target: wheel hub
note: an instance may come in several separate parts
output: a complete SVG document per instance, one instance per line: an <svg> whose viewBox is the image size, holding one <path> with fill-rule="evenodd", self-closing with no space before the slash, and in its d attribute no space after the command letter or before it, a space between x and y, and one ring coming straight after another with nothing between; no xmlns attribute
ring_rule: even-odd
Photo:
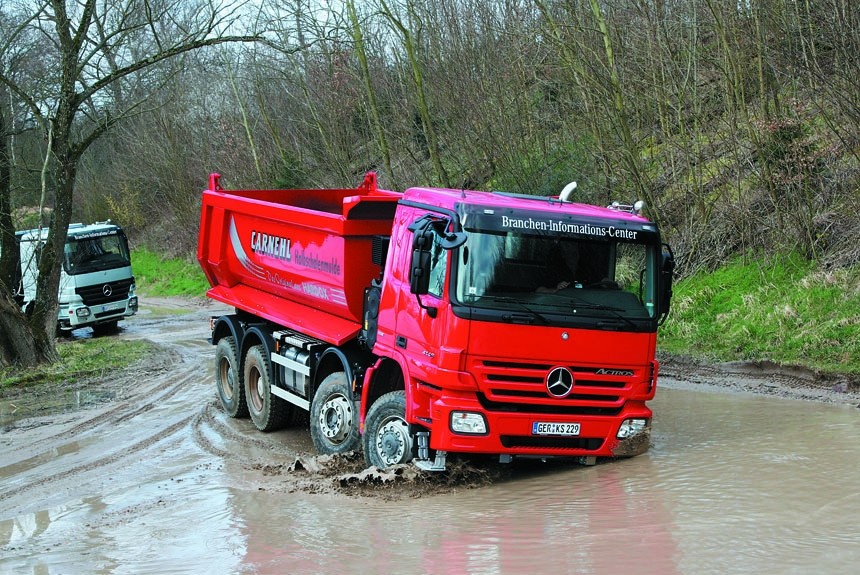
<svg viewBox="0 0 860 575"><path fill-rule="evenodd" d="M385 423L380 429L377 438L377 450L380 456L387 465L397 464L402 460L405 453L408 430L404 421L397 419Z"/></svg>
<svg viewBox="0 0 860 575"><path fill-rule="evenodd" d="M352 420L352 410L347 399L342 396L335 396L326 401L322 407L319 418L319 423L320 429L326 438L336 443L343 441L348 435L353 423Z"/></svg>
<svg viewBox="0 0 860 575"><path fill-rule="evenodd" d="M222 385L221 385L224 396L228 399L232 399L233 393L234 377L234 373L229 363L225 360L222 364L221 369L222 378L221 379Z"/></svg>
<svg viewBox="0 0 860 575"><path fill-rule="evenodd" d="M263 392L260 385L260 373L256 371L250 374L250 398L256 410L258 411L262 410L264 403Z"/></svg>

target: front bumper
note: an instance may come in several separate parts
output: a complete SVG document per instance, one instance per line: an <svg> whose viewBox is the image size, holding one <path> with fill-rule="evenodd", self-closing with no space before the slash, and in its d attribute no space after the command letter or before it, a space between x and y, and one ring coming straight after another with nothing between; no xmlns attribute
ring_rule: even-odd
<svg viewBox="0 0 860 575"><path fill-rule="evenodd" d="M557 414L553 413L488 411L474 395L463 394L436 398L432 401L430 422L424 421L424 425L430 424L430 448L440 451L538 456L601 457L626 457L638 455L647 451L650 446L650 423L653 412L641 402L628 401L618 413L610 415L580 414ZM487 429L484 435L456 433L451 430L452 412L480 413L485 417ZM536 435L533 431L535 423L579 424L579 433L574 436L548 435ZM646 419L648 423L642 431L623 439L617 437L622 421L633 418Z"/></svg>
<svg viewBox="0 0 860 575"><path fill-rule="evenodd" d="M138 296L132 296L126 299L114 302L108 302L88 307L82 304L61 304L58 316L58 323L61 330L72 330L87 326L118 321L135 314L138 309Z"/></svg>

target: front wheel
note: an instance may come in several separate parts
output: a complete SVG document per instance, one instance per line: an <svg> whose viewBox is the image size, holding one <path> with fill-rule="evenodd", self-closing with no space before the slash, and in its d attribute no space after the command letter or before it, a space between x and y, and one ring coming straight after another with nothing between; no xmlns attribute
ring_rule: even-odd
<svg viewBox="0 0 860 575"><path fill-rule="evenodd" d="M382 469L411 461L413 457L413 439L409 432L409 426L405 419L405 409L406 403L405 392L401 390L388 393L379 398L371 407L366 419L363 440L364 455L367 464Z"/></svg>
<svg viewBox="0 0 860 575"><path fill-rule="evenodd" d="M258 345L250 348L246 355L244 373L244 386L247 405L250 417L258 430L266 432L277 430L285 425L291 415L291 405L271 393L271 367L264 346Z"/></svg>
<svg viewBox="0 0 860 575"><path fill-rule="evenodd" d="M344 372L337 372L329 375L325 378L314 395L311 406L310 415L310 432L315 447L320 454L333 454L344 453L358 449L360 444L358 413L352 400L348 381Z"/></svg>
<svg viewBox="0 0 860 575"><path fill-rule="evenodd" d="M91 325L94 335L98 336L111 335L117 333L119 330L118 324L118 320L114 320L109 322L96 324Z"/></svg>

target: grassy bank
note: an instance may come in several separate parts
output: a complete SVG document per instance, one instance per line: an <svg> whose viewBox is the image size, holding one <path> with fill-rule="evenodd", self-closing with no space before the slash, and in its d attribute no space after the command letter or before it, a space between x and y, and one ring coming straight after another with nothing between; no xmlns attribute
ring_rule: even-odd
<svg viewBox="0 0 860 575"><path fill-rule="evenodd" d="M146 249L135 250L132 256L132 265L134 274L139 292L148 295L161 297L178 296L203 296L210 287L200 267L196 261L166 257Z"/></svg>
<svg viewBox="0 0 860 575"><path fill-rule="evenodd" d="M14 366L0 369L0 389L10 386L23 386L37 384L60 384L95 378L104 377L117 370L123 369L141 359L153 349L153 345L145 341L120 341L113 337L107 336L97 338L68 340L60 338L57 347L61 360L57 364L43 366L33 369L21 369Z"/></svg>
<svg viewBox="0 0 860 575"><path fill-rule="evenodd" d="M770 360L780 364L797 365L830 372L859 374L860 368L860 267L847 270L823 271L796 256L770 256L767 261L738 259L713 273L697 275L678 282L675 286L672 313L660 332L660 349L671 353L692 355L704 359L718 361L745 360Z"/></svg>

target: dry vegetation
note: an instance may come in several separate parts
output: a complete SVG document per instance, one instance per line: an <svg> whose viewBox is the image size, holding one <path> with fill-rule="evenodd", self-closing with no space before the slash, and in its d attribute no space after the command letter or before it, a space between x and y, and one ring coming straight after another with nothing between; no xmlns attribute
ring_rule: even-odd
<svg viewBox="0 0 860 575"><path fill-rule="evenodd" d="M582 200L599 203L644 197L676 249L683 274L717 267L733 255L751 250L794 251L826 268L851 266L860 259L856 240L860 139L860 77L856 56L860 47L860 5L847 0L718 2L713 0L503 0L384 0L328 2L262 0L251 18L250 5L235 4L233 31L247 24L268 43L219 45L187 53L122 79L81 107L76 122L80 128L110 119L110 127L82 156L76 181L76 220L113 219L124 225L136 242L173 255L191 255L196 239L199 194L208 172L221 171L228 187L353 186L366 170L378 170L383 186L442 185L550 194L576 178ZM0 46L0 71L24 91L3 90L2 127L11 157L11 208L39 204L47 134L33 116L33 104L51 103L61 67L42 34L27 32ZM123 66L135 56L197 27L193 2L159 22L123 34L118 15L145 24L143 4L126 2L92 5L103 34L89 33L85 65ZM0 7L0 38L32 17L30 4L10 2ZM32 26L48 21L50 6ZM73 30L82 14L72 12Z"/></svg>

